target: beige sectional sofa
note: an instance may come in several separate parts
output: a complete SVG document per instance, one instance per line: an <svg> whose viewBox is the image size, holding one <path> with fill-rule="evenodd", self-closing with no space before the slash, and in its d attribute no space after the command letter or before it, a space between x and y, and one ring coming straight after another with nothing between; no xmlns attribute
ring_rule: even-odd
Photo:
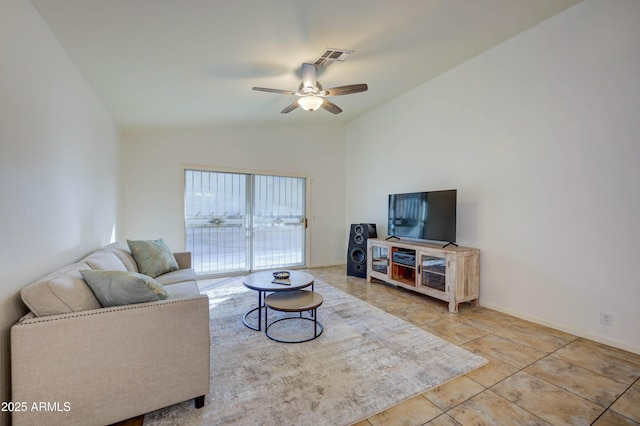
<svg viewBox="0 0 640 426"><path fill-rule="evenodd" d="M198 408L204 404L204 396L209 392L210 362L209 306L207 296L199 293L189 253L174 253L179 269L156 277L171 299L109 307L103 307L80 274L82 270L116 270L138 272L138 267L128 248L120 243L113 243L90 254L78 262L64 267L23 288L21 297L31 311L11 328L11 380L14 425L107 425L193 398Z"/></svg>

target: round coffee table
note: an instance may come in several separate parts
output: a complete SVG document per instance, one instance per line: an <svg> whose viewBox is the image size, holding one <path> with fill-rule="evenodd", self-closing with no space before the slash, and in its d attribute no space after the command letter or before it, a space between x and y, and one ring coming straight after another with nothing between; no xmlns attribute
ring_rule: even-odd
<svg viewBox="0 0 640 426"><path fill-rule="evenodd" d="M307 272L295 271L290 271L290 277L285 280L280 279L276 280L273 276L273 271L263 271L250 274L243 279L243 284L248 288L258 292L258 307L252 309L245 313L243 317L243 322L246 327L258 331L262 331L262 309L265 308L264 300L266 292L279 292L297 290L311 286L313 292L314 277ZM258 310L258 323L257 327L248 323L247 316Z"/></svg>
<svg viewBox="0 0 640 426"><path fill-rule="evenodd" d="M265 334L272 340L283 343L303 343L314 339L320 336L323 331L323 327L321 323L317 321L317 309L324 301L323 297L318 293L314 291L302 290L294 290L294 291L274 293L265 297L265 304L267 308L265 311ZM295 340L285 340L281 338L277 338L269 334L269 328L276 323L289 320L305 320L313 322L313 335ZM298 316L287 316L283 318L277 319L269 323L268 318L268 314L269 308L278 311L290 313L298 313ZM302 313L309 310L311 317L304 317Z"/></svg>

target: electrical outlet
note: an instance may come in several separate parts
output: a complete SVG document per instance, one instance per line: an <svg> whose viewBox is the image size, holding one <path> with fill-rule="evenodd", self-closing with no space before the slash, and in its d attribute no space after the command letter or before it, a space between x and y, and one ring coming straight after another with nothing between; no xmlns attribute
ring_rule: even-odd
<svg viewBox="0 0 640 426"><path fill-rule="evenodd" d="M600 314L600 323L606 326L612 327L613 325L613 315L608 313L602 312Z"/></svg>

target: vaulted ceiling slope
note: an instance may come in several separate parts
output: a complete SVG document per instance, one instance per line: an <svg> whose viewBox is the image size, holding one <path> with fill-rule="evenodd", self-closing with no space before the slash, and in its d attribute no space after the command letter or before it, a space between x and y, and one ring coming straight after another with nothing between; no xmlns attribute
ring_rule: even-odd
<svg viewBox="0 0 640 426"><path fill-rule="evenodd" d="M579 2L575 0L272 0L265 1L247 0L32 0L38 11L101 99L121 129L134 130L243 123L264 124L345 122L415 87ZM318 79L325 88L363 82L370 86L367 92L332 98L345 111L337 116L322 110L310 113L299 109L287 115L279 112L294 99L285 95L251 91L253 86L298 90L301 64L315 60L325 48L354 50L347 60L318 68Z"/></svg>

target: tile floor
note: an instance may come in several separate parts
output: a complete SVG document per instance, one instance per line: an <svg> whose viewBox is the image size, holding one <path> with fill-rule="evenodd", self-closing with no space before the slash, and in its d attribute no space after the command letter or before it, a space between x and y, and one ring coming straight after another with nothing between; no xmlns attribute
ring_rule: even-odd
<svg viewBox="0 0 640 426"><path fill-rule="evenodd" d="M428 425L640 425L640 356L481 307L475 309L468 304L461 305L459 314L449 314L446 303L379 282L369 283L364 279L347 277L345 267L330 267L310 270L317 278L466 349L479 354L489 360L488 364L470 373L358 423L357 426Z"/></svg>
<svg viewBox="0 0 640 426"><path fill-rule="evenodd" d="M446 303L379 282L369 283L364 279L346 276L346 268L342 266L309 269L317 278L468 350L479 354L489 360L488 364L468 374L386 410L359 423L355 426L481 425L640 425L640 356L545 327L485 308L474 308L467 304L461 305L459 314L450 314ZM130 426L142 424L142 417L120 424Z"/></svg>

